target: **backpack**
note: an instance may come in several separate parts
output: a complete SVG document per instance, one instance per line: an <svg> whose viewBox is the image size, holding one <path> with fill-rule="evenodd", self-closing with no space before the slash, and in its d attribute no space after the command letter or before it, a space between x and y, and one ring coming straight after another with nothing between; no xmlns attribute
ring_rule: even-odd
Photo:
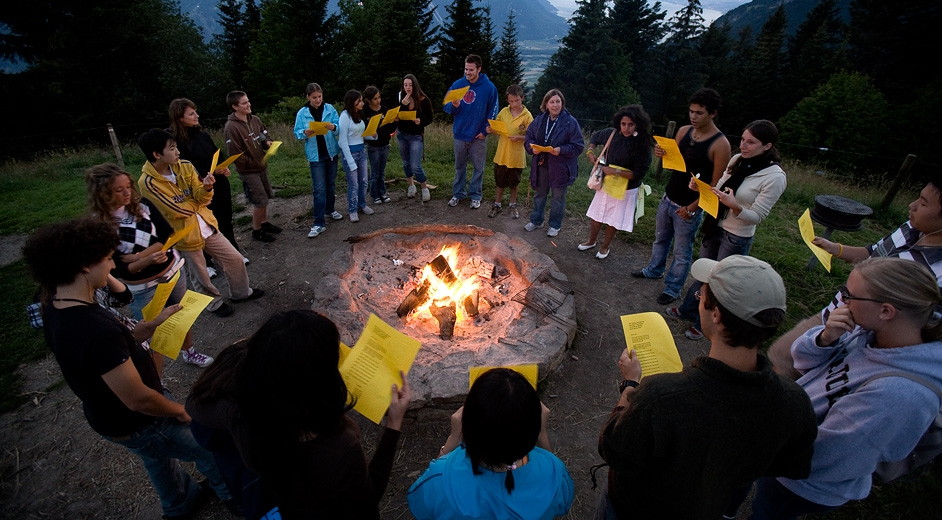
<svg viewBox="0 0 942 520"><path fill-rule="evenodd" d="M935 418L909 455L898 461L888 461L878 463L873 476L886 483L900 478L912 472L918 468L934 461L942 452L942 409L941 407ZM861 387L877 379L888 377L901 377L917 383L933 391L939 398L942 404L942 392L931 383L917 376L902 372L887 372L870 377L862 383Z"/></svg>

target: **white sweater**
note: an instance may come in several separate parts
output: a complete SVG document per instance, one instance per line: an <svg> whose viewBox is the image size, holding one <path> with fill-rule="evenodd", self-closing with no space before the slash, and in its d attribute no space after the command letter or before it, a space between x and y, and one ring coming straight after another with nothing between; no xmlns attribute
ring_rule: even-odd
<svg viewBox="0 0 942 520"><path fill-rule="evenodd" d="M360 123L354 123L347 111L343 111L339 117L339 130L338 143L350 172L356 170L357 166L350 149L350 145L363 145L364 141L362 134L365 129L365 121L361 119Z"/></svg>
<svg viewBox="0 0 942 520"><path fill-rule="evenodd" d="M735 198L742 207L740 214L736 216L731 209L720 223L725 231L741 237L752 237L755 233L756 225L765 218L786 188L786 175L779 165L772 165L745 178L735 194ZM726 170L717 185L721 185L729 179L731 167L738 161L740 153L732 157Z"/></svg>

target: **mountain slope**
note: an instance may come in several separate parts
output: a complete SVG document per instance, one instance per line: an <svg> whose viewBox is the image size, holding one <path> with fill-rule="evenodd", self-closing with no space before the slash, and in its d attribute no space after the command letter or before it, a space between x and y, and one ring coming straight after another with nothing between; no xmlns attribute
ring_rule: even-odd
<svg viewBox="0 0 942 520"><path fill-rule="evenodd" d="M818 4L819 0L753 0L753 1L735 8L718 18L714 23L719 24L728 23L732 29L732 35L738 35L743 28L751 28L753 36L758 34L765 23L780 5L784 5L787 22L786 34L792 35L814 7ZM837 5L844 20L849 20L849 7L852 0L838 0Z"/></svg>

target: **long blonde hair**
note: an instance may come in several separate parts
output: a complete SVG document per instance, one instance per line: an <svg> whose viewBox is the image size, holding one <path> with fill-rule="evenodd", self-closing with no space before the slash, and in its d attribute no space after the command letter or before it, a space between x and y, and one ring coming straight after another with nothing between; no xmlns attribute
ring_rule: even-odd
<svg viewBox="0 0 942 520"><path fill-rule="evenodd" d="M85 175L88 197L89 212L96 218L104 222L115 224L112 215L112 207L114 200L113 183L121 176L127 176L130 181L131 191L131 199L127 207L130 214L137 220L141 218L140 204L141 196L131 175L113 163L103 163L92 167L86 170Z"/></svg>
<svg viewBox="0 0 942 520"><path fill-rule="evenodd" d="M869 289L873 299L890 304L922 325L921 334L924 342L934 341L942 338L942 321L939 314L942 302L942 297L935 274L924 266L916 262L893 257L878 257L867 259L857 264L854 269L862 276Z"/></svg>

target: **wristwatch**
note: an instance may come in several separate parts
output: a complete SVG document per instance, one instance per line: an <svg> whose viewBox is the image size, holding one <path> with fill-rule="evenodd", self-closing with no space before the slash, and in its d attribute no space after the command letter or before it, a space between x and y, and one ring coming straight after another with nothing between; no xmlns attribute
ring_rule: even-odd
<svg viewBox="0 0 942 520"><path fill-rule="evenodd" d="M625 389L629 387L635 388L639 386L639 382L633 380L625 379L619 385L619 394L624 393Z"/></svg>

